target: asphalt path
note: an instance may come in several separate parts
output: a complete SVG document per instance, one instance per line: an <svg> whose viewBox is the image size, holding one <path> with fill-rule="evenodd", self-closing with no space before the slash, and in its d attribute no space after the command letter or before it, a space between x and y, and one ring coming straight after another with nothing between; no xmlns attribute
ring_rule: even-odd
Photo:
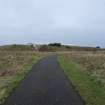
<svg viewBox="0 0 105 105"><path fill-rule="evenodd" d="M84 102L80 96L75 90L72 84L67 78L64 74L62 69L59 64L56 56L50 56L41 60L36 64L32 67L32 70L27 76L18 86L13 92L7 99L4 105L84 105Z"/></svg>

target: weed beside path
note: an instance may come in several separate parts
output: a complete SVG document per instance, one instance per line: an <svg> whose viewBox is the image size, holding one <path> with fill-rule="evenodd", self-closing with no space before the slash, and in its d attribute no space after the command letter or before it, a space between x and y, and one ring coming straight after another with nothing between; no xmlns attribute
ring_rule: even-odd
<svg viewBox="0 0 105 105"><path fill-rule="evenodd" d="M24 80L25 75L31 70L32 65L38 61L42 56L43 55L30 51L0 51L0 105L2 104L12 91L18 84L23 78Z"/></svg>
<svg viewBox="0 0 105 105"><path fill-rule="evenodd" d="M80 64L79 64L75 61L74 63L72 59L67 59L69 58L65 55L61 55L59 58L59 61L65 73L72 82L76 88L76 89L79 93L84 99L85 100L87 105L105 105L105 90L104 86L100 84L97 80L98 79L94 77L84 70L81 69L85 69L81 67Z"/></svg>

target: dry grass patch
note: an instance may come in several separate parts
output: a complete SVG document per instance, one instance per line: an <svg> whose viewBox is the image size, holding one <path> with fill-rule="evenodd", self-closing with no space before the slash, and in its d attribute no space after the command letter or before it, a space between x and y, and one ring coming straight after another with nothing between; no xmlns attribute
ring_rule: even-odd
<svg viewBox="0 0 105 105"><path fill-rule="evenodd" d="M42 56L42 54L39 54L32 51L0 51L0 104L2 104L3 103L5 99L13 89L15 87L16 87L20 80L22 80L24 77L29 71L34 63L39 60Z"/></svg>
<svg viewBox="0 0 105 105"><path fill-rule="evenodd" d="M77 63L77 64L81 65L82 69L83 67L82 71L83 70L93 77L96 78L97 81L101 83L100 84L104 85L105 87L105 53L97 52L99 53L86 52L88 53L84 52L86 53L74 52L76 53L65 54L65 58L72 61Z"/></svg>
<svg viewBox="0 0 105 105"><path fill-rule="evenodd" d="M105 105L105 54L102 52L82 52L76 51L78 52L73 52L60 54L59 61L65 73L72 82L78 91L85 101L86 103L86 105Z"/></svg>

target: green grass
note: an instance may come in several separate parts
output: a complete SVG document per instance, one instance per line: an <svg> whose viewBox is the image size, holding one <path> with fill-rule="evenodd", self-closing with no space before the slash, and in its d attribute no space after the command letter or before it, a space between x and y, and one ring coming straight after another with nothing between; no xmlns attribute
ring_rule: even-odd
<svg viewBox="0 0 105 105"><path fill-rule="evenodd" d="M17 86L21 80L23 80L27 74L31 69L32 65L36 63L37 61L38 63L38 61L41 57L42 56L38 56L35 54L36 55L33 54L30 60L31 60L30 63L26 62L28 63L24 63L24 66L23 64L21 70L18 70L16 74L12 75L8 75L6 76L0 77L0 105L2 105L7 97L8 97L15 87L17 87Z"/></svg>
<svg viewBox="0 0 105 105"><path fill-rule="evenodd" d="M72 82L73 84L76 88L76 89L85 101L86 103L86 105L105 105L105 88L100 85L95 79L95 78L86 73L86 72L80 69L84 69L82 68L77 64L73 62L69 61L66 59L65 59L63 55L59 57L59 61L64 71L64 72Z"/></svg>

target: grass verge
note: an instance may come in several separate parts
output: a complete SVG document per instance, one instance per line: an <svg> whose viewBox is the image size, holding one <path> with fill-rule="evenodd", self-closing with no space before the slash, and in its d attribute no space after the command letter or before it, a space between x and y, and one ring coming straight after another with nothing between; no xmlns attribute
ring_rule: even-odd
<svg viewBox="0 0 105 105"><path fill-rule="evenodd" d="M94 78L85 72L84 72L80 69L84 69L79 66L81 65L76 64L76 63L69 60L68 62L67 58L66 60L62 54L60 57L59 55L59 59L58 59L64 71L64 72L72 82L73 84L76 88L76 89L85 101L86 103L86 105L105 105L105 88L100 85L99 84L95 79L96 78Z"/></svg>
<svg viewBox="0 0 105 105"><path fill-rule="evenodd" d="M39 61L41 58L42 57L38 55L38 56L33 54L30 60L30 63L27 63L23 65L22 66L21 70L17 71L17 73L13 75L9 75L4 77L5 76L1 77L0 78L0 86L1 84L0 89L0 105L2 105L5 101L6 99L10 94L13 90L15 88L16 88L20 81L23 80L28 73L31 69L32 65Z"/></svg>

